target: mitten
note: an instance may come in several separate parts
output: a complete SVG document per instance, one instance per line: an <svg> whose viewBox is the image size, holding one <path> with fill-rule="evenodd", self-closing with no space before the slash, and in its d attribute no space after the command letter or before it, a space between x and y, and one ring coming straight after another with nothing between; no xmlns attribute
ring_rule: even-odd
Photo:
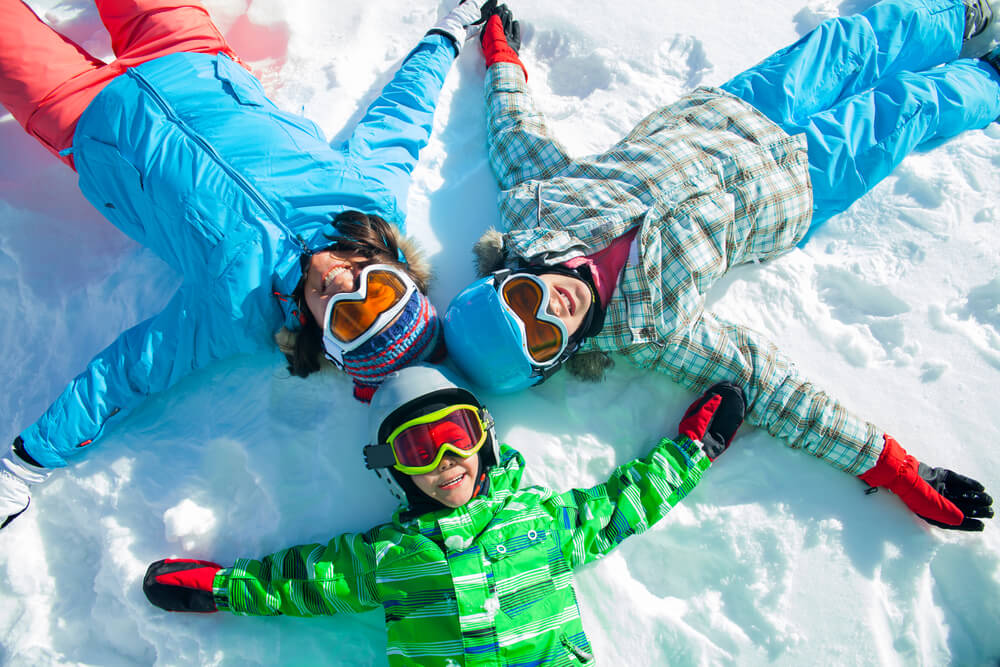
<svg viewBox="0 0 1000 667"><path fill-rule="evenodd" d="M701 443L701 447L710 460L714 461L721 453L727 449L744 418L746 406L744 394L740 387L730 382L720 382L710 388L689 407L680 423L678 431L680 435Z"/></svg>
<svg viewBox="0 0 1000 667"><path fill-rule="evenodd" d="M166 559L152 563L147 570L143 583L143 590L151 604L169 611L175 611L209 613L217 611L213 596L213 585L215 574L221 569L220 565L206 561L183 559Z"/></svg>
<svg viewBox="0 0 1000 667"><path fill-rule="evenodd" d="M457 7L439 20L437 24L428 30L427 34L442 34L451 39L457 56L466 40L474 35L485 20L487 12L491 11L496 4L496 0L462 0Z"/></svg>
<svg viewBox="0 0 1000 667"><path fill-rule="evenodd" d="M487 68L498 62L506 62L516 64L521 67L527 81L527 72L518 54L521 43L519 22L513 19L512 12L504 5L499 5L489 17L480 37L485 63Z"/></svg>
<svg viewBox="0 0 1000 667"><path fill-rule="evenodd" d="M984 525L980 518L993 518L992 498L984 492L984 486L975 480L947 469L931 467L921 463L905 451L893 437L884 434L885 445L876 465L858 477L873 487L884 487L896 494L909 509L926 521L941 528L968 531L983 531Z"/></svg>
<svg viewBox="0 0 1000 667"><path fill-rule="evenodd" d="M28 455L23 452L23 442L19 436L7 452L0 459L0 529L2 529L25 511L30 503L30 485L41 483L49 476L51 470L37 466L33 460L29 462L24 457Z"/></svg>

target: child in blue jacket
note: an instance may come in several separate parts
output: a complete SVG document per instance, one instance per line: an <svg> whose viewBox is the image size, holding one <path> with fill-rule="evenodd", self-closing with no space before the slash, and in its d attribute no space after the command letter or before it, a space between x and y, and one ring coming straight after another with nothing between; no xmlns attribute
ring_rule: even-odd
<svg viewBox="0 0 1000 667"><path fill-rule="evenodd" d="M220 359L270 348L279 332L293 374L304 376L319 368L321 354L354 377L356 398L367 402L382 379L394 369L442 354L439 321L425 294L429 271L417 252L403 239L406 195L417 156L429 139L435 104L447 72L480 15L483 0L465 0L439 21L407 56L347 141L332 148L314 123L278 109L220 34L205 10L193 0L95 0L118 60L105 64L47 26L20 0L1 0L0 5L0 102L30 134L77 172L82 193L111 222L183 274L184 281L163 311L130 329L97 355L36 422L24 429L0 459L0 528L27 509L30 486L87 449L149 395L165 390L190 373Z"/></svg>

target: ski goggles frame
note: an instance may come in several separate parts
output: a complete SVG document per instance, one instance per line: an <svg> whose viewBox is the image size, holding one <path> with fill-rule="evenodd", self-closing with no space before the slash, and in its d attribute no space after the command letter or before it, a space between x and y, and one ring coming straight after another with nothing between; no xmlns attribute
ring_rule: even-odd
<svg viewBox="0 0 1000 667"><path fill-rule="evenodd" d="M360 274L358 289L352 292L339 293L330 298L327 304L322 328L324 352L329 359L339 366L343 367L343 355L359 347L376 335L399 315L418 288L408 275L394 267L382 264L374 264L365 267ZM378 287L391 290L394 296L388 305L377 304L370 296L371 284L376 281L381 281ZM334 327L343 327L343 339L334 332ZM354 331L349 330L352 324Z"/></svg>
<svg viewBox="0 0 1000 667"><path fill-rule="evenodd" d="M446 453L453 453L463 458L468 458L477 453L486 442L493 427L493 420L486 409L467 404L455 404L405 422L392 431L383 444L365 446L364 451L366 467L372 469L392 467L407 475L418 475L430 472L437 468ZM470 446L462 447L450 442L434 442L433 426L449 423L463 430L469 438ZM469 427L474 427L476 432L470 432ZM421 455L421 449L427 454Z"/></svg>
<svg viewBox="0 0 1000 667"><path fill-rule="evenodd" d="M512 317L518 326L521 333L521 346L526 359L535 369L542 370L561 363L570 341L570 334L561 319L547 311L551 296L551 291L546 283L532 273L520 273L504 270L494 273L494 285L498 293L501 308ZM519 311L523 305L529 305L532 312L525 317ZM536 305L522 301L523 297L533 299ZM546 348L552 348L553 352L548 352ZM510 303L513 297L515 304Z"/></svg>

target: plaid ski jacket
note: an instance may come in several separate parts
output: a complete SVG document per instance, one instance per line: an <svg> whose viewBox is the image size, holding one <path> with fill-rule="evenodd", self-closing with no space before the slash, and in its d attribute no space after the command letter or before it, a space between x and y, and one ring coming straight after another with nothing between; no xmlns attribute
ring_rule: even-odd
<svg viewBox="0 0 1000 667"><path fill-rule="evenodd" d="M403 523L398 510L392 523L378 526L365 533L343 535L326 544L312 544L285 549L260 560L242 560L215 575L214 592L217 608L239 614L313 616L384 608L389 665L451 666L456 665L519 665L574 666L593 663L592 650L581 623L570 571L607 553L628 536L640 533L660 519L698 483L710 463L697 443L682 437L677 443L664 438L648 456L617 468L608 482L559 494L541 487L520 488L524 460L519 453L503 444L500 465L491 467L489 492L456 509L443 509Z"/></svg>
<svg viewBox="0 0 1000 667"><path fill-rule="evenodd" d="M767 339L746 327L728 322L703 308L707 290L733 266L772 258L794 247L809 229L812 207L805 138L789 135L743 100L715 88L700 88L648 116L627 136L602 154L575 159L553 138L528 93L522 70L516 64L496 63L487 70L486 87L490 162L502 189L499 199L506 263L512 267L521 262L553 264L601 250L631 229L639 229L610 304L602 331L584 342L580 352L596 350L624 354L635 365L660 371L698 394L718 381L731 380L745 389L748 403L747 422L850 473L861 474L874 465L883 447L882 433L800 375L794 365Z"/></svg>

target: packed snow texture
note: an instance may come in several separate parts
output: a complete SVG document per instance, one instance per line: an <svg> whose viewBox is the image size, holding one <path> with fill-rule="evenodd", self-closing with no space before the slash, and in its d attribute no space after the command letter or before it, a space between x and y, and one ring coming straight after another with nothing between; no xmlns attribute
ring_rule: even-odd
<svg viewBox="0 0 1000 667"><path fill-rule="evenodd" d="M146 564L167 555L230 562L368 527L388 518L394 504L388 492L361 464L367 413L351 396L349 379L331 370L307 379L290 378L277 351L218 364L145 403L97 447L37 490L30 511L0 535L0 665L384 665L382 613L311 620L170 614L149 605L140 589ZM1000 657L1000 519L976 535L931 529L886 491L865 496L863 483L747 427L702 483L666 520L576 576L584 621L600 662L615 665L996 665ZM710 296L712 309L766 333L816 382L895 437L919 459L969 474L1000 494L1000 125L995 124L908 159L867 197L826 225L806 246L768 264L734 269ZM75 175L32 141L8 115L0 115L0 291L6 442L31 423L92 356L123 330L160 310L179 283L179 276L104 220L78 193ZM730 0L534 3L510 2L523 23L523 57L535 98L559 138L577 155L602 150L648 113L698 85L720 84L830 17L863 11L871 0L779 0L738 4ZM206 0L214 19L278 104L315 120L334 142L344 137L408 51L453 1ZM540 388L514 396L483 396L497 419L501 439L522 450L529 463L529 481L561 489L596 483L673 429L692 396L662 376L640 372L621 360L602 385L588 385L559 374ZM496 220L496 186L486 161L482 62L477 43L469 42L447 79L431 140L416 171L409 199L409 230L431 254L438 275L430 295L440 309L473 277L470 245ZM30 0L39 15L97 56L110 58L110 46L95 9L87 0Z"/></svg>

